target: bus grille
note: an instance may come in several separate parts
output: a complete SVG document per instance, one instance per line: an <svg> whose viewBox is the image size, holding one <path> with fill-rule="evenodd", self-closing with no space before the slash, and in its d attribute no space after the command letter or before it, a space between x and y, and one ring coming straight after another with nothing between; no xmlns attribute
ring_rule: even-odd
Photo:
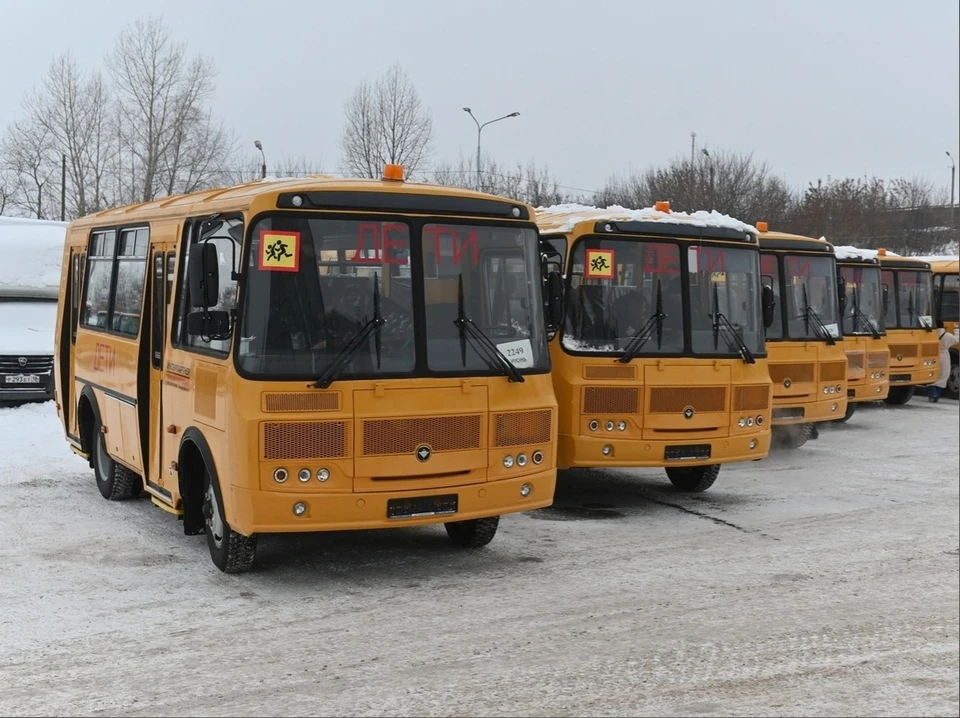
<svg viewBox="0 0 960 718"><path fill-rule="evenodd" d="M340 407L340 392L282 392L280 393L263 393L263 408L265 412L298 412L321 411L337 411Z"/></svg>
<svg viewBox="0 0 960 718"><path fill-rule="evenodd" d="M846 353L847 358L848 370L853 371L863 370L864 366L865 355L862 352Z"/></svg>
<svg viewBox="0 0 960 718"><path fill-rule="evenodd" d="M847 362L827 362L820 365L820 380L826 382L831 382L842 381L846 379L847 371Z"/></svg>
<svg viewBox="0 0 960 718"><path fill-rule="evenodd" d="M719 412L724 411L726 404L726 387L655 387L650 389L650 413L679 413L689 406L698 412Z"/></svg>
<svg viewBox="0 0 960 718"><path fill-rule="evenodd" d="M918 355L918 348L917 344L899 345L889 344L889 354L894 357L899 356L906 358L916 358Z"/></svg>
<svg viewBox="0 0 960 718"><path fill-rule="evenodd" d="M587 380L636 379L636 367L629 364L611 364L609 365L585 365L583 369L583 378Z"/></svg>
<svg viewBox="0 0 960 718"><path fill-rule="evenodd" d="M0 356L0 373L40 373L52 371L53 365L53 356L31 356L23 357L25 364L21 366L19 355L7 355L5 356Z"/></svg>
<svg viewBox="0 0 960 718"><path fill-rule="evenodd" d="M548 410L539 410L496 414L495 419L495 446L503 447L549 443L551 436L552 411Z"/></svg>
<svg viewBox="0 0 960 718"><path fill-rule="evenodd" d="M753 385L751 386L740 386L734 387L734 392L733 411L747 411L764 410L768 408L770 391L768 385Z"/></svg>
<svg viewBox="0 0 960 718"><path fill-rule="evenodd" d="M793 364L781 364L771 363L768 368L771 378L774 383L782 383L789 379L792 383L801 382L813 382L815 379L815 364L811 363Z"/></svg>
<svg viewBox="0 0 960 718"><path fill-rule="evenodd" d="M481 449L481 415L459 415L455 416L425 417L421 418L364 420L363 425L363 455L392 455L413 454L419 446L426 444L435 452Z"/></svg>
<svg viewBox="0 0 960 718"><path fill-rule="evenodd" d="M583 414L602 414L606 413L633 414L642 413L640 387L585 387L583 395Z"/></svg>
<svg viewBox="0 0 960 718"><path fill-rule="evenodd" d="M263 429L264 458L268 460L333 458L346 456L348 443L348 424L339 420L326 422L264 422Z"/></svg>
<svg viewBox="0 0 960 718"><path fill-rule="evenodd" d="M889 352L878 352L868 354L868 367L872 369L878 369L887 368L889 361Z"/></svg>
<svg viewBox="0 0 960 718"><path fill-rule="evenodd" d="M927 358L938 357L940 352L940 346L939 341L935 343L923 343L921 346L921 356Z"/></svg>

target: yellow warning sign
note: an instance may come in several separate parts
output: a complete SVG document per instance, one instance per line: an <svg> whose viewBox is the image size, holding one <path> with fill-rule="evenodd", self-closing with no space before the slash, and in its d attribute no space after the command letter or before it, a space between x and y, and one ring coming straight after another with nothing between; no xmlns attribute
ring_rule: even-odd
<svg viewBox="0 0 960 718"><path fill-rule="evenodd" d="M614 250L588 250L586 252L586 259L585 276L591 278L610 279L614 277L615 267Z"/></svg>
<svg viewBox="0 0 960 718"><path fill-rule="evenodd" d="M260 236L259 270L297 272L299 268L299 254L300 232L272 230L262 230Z"/></svg>

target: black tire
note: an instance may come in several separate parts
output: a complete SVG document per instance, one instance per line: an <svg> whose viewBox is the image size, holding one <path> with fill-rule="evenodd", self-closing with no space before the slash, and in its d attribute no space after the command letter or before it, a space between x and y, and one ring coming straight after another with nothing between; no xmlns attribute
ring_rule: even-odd
<svg viewBox="0 0 960 718"><path fill-rule="evenodd" d="M846 410L844 416L840 418L832 421L834 423L845 423L852 417L856 410L857 404L848 400Z"/></svg>
<svg viewBox="0 0 960 718"><path fill-rule="evenodd" d="M693 467L666 467L667 476L676 489L685 492L702 492L711 487L717 479L720 469L720 465L708 465Z"/></svg>
<svg viewBox="0 0 960 718"><path fill-rule="evenodd" d="M951 370L948 378L946 387L943 392L944 396L954 399L960 398L960 363L954 361L951 364Z"/></svg>
<svg viewBox="0 0 960 718"><path fill-rule="evenodd" d="M779 447L791 449L797 449L803 446L811 437L814 431L814 425L811 423L798 424L774 427L773 432L774 439Z"/></svg>
<svg viewBox="0 0 960 718"><path fill-rule="evenodd" d="M448 522L444 524L449 537L456 544L464 548L478 548L488 545L492 540L497 532L500 516L494 516L476 519L453 522Z"/></svg>
<svg viewBox="0 0 960 718"><path fill-rule="evenodd" d="M138 496L142 490L142 482L138 474L114 461L108 454L104 437L99 419L95 419L93 425L93 449L91 460L98 489L104 498L113 501L126 500Z"/></svg>
<svg viewBox="0 0 960 718"><path fill-rule="evenodd" d="M257 535L246 536L234 531L227 522L223 510L220 491L207 470L203 473L204 489L204 498L203 511L205 519L205 530L208 548L214 564L223 572L233 574L246 572L252 567L256 559Z"/></svg>
<svg viewBox="0 0 960 718"><path fill-rule="evenodd" d="M905 405L914 395L916 387L912 386L890 386L887 398L883 400L888 404L893 405Z"/></svg>

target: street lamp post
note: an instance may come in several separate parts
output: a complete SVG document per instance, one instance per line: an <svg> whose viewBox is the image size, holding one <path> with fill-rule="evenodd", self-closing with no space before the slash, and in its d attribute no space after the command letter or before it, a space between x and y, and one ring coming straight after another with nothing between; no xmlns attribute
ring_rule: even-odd
<svg viewBox="0 0 960 718"><path fill-rule="evenodd" d="M951 160L951 191L950 195L951 217L951 226L954 230L958 230L955 218L955 209L956 207L954 199L955 177L956 166L953 158L949 151L945 153Z"/></svg>
<svg viewBox="0 0 960 718"><path fill-rule="evenodd" d="M715 181L714 183L715 171L714 162L707 149L703 147L702 152L705 155L709 161L710 187L710 196L711 210L716 209L715 194Z"/></svg>
<svg viewBox="0 0 960 718"><path fill-rule="evenodd" d="M470 107L463 107L462 109L469 114L476 124L478 129L477 154L477 165L476 169L477 175L477 190L481 191L481 132L484 127L488 125L502 120L519 116L520 112L513 112L498 118L486 122L481 124L473 114Z"/></svg>
<svg viewBox="0 0 960 718"><path fill-rule="evenodd" d="M262 144L259 140L255 140L254 145L260 152L262 160L261 169L261 179L264 179L266 176L266 167L265 156L263 151Z"/></svg>

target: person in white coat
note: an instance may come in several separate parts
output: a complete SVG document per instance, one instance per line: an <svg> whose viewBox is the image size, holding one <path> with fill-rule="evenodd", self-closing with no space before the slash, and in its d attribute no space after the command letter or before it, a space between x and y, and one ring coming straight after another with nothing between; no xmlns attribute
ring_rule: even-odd
<svg viewBox="0 0 960 718"><path fill-rule="evenodd" d="M940 374L938 380L932 385L928 387L928 401L934 403L938 402L943 390L946 386L951 372L950 347L959 343L960 341L954 334L947 332L942 326L937 329L940 346L939 362L940 366Z"/></svg>

